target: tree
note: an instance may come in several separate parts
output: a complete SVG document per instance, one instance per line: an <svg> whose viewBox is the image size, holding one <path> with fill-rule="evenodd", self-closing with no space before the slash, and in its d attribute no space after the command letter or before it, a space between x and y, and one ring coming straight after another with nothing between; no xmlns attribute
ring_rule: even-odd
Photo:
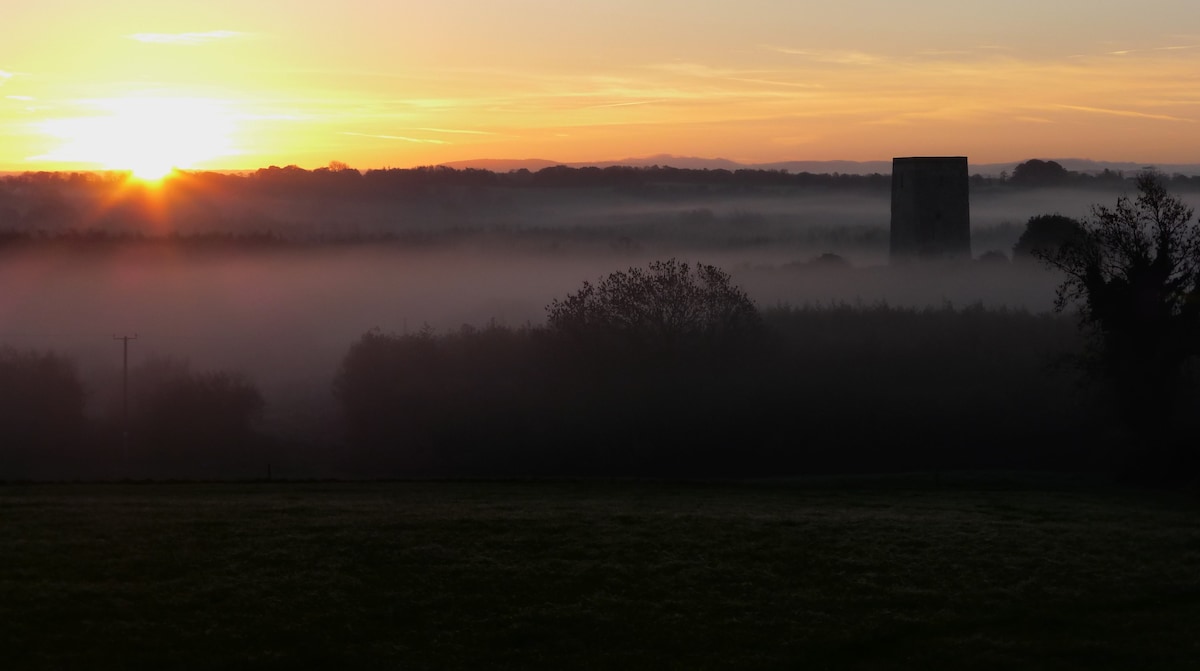
<svg viewBox="0 0 1200 671"><path fill-rule="evenodd" d="M261 393L252 382L240 374L223 371L194 372L186 361L170 359L153 359L131 371L132 417L136 441L153 466L189 476L222 474L227 468L235 468L249 458L247 451L257 439L253 424L261 417L265 404Z"/></svg>
<svg viewBox="0 0 1200 671"><path fill-rule="evenodd" d="M760 317L755 305L742 289L733 284L729 275L713 265L682 263L673 258L666 261L654 261L645 269L634 267L626 271L613 272L596 284L585 282L580 290L562 300L555 299L548 307L548 326L553 332L570 337L643 348L654 354L677 352L684 346L733 346L759 330Z"/></svg>
<svg viewBox="0 0 1200 671"><path fill-rule="evenodd" d="M762 332L760 313L745 292L733 284L729 275L715 266L668 260L609 274L595 284L586 281L578 291L548 305L549 355L554 357L555 387L564 390L565 411L544 414L577 443L582 435L592 453L608 455L600 459L608 472L663 473L687 468L686 464L708 460L730 444L749 444L761 417L759 366L769 348L756 337Z"/></svg>
<svg viewBox="0 0 1200 671"><path fill-rule="evenodd" d="M84 409L86 394L74 364L70 359L56 353L0 347L0 464L0 481L15 476L25 476L39 467L48 465L61 457L61 451L80 441L85 424Z"/></svg>
<svg viewBox="0 0 1200 671"><path fill-rule="evenodd" d="M1072 174L1056 161L1044 161L1037 159L1031 159L1016 166L1011 177L1011 183L1034 186L1045 186L1061 184L1069 179Z"/></svg>
<svg viewBox="0 0 1200 671"><path fill-rule="evenodd" d="M543 333L531 328L512 329L492 323L481 329L464 325L460 330L437 334L427 327L416 334L401 335L373 330L364 334L346 353L335 377L332 390L342 412L347 440L343 466L354 473L380 475L441 475L486 472L513 473L534 465L531 456L542 447L547 428L576 419L572 414L559 409L576 398L578 389L553 385L553 378L559 371L548 364ZM556 446L581 437L575 431L556 435Z"/></svg>
<svg viewBox="0 0 1200 671"><path fill-rule="evenodd" d="M1078 220L1058 214L1045 214L1031 217L1028 221L1025 229L1013 248L1013 260L1053 256L1058 248L1065 244L1079 244L1084 238L1084 228Z"/></svg>
<svg viewBox="0 0 1200 671"><path fill-rule="evenodd" d="M1159 175L1148 171L1137 176L1138 197L1119 197L1115 207L1094 206L1092 217L1082 224L1082 237L1076 242L1034 252L1037 257L1066 274L1057 296L1056 309L1079 304L1083 322L1093 329L1102 367L1116 384L1121 406L1137 435L1160 452L1170 440L1167 435L1181 371L1186 361L1200 350L1200 223L1193 220L1194 210L1167 192ZM1158 454L1160 468L1175 468L1183 454Z"/></svg>

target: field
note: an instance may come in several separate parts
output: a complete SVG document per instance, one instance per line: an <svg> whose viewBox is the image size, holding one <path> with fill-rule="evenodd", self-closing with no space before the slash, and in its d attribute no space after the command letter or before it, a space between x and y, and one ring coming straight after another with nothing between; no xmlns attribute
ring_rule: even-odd
<svg viewBox="0 0 1200 671"><path fill-rule="evenodd" d="M912 668L1194 668L1200 657L1200 523L1195 499L1075 480L958 476L739 483L573 482L466 482L12 485L0 487L0 643L7 669L452 668Z"/></svg>

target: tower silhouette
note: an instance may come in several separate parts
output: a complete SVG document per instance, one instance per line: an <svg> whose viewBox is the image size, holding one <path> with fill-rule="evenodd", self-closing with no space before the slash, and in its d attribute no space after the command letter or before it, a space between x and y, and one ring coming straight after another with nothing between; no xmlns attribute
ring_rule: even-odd
<svg viewBox="0 0 1200 671"><path fill-rule="evenodd" d="M967 157L906 157L893 159L890 237L890 253L893 263L918 258L971 258Z"/></svg>

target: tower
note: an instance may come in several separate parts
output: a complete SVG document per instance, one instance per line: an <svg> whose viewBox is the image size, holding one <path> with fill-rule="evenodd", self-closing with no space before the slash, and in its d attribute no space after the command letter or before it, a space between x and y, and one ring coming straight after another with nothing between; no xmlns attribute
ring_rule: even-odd
<svg viewBox="0 0 1200 671"><path fill-rule="evenodd" d="M893 159L890 237L890 255L893 262L916 258L971 258L967 157L909 157Z"/></svg>

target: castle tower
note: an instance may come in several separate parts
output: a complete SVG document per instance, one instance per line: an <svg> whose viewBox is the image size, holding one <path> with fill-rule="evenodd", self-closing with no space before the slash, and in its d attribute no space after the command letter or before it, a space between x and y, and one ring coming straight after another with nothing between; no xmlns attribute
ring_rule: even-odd
<svg viewBox="0 0 1200 671"><path fill-rule="evenodd" d="M890 254L893 262L916 258L971 258L968 183L968 166L966 157L908 157L893 159L890 240Z"/></svg>

